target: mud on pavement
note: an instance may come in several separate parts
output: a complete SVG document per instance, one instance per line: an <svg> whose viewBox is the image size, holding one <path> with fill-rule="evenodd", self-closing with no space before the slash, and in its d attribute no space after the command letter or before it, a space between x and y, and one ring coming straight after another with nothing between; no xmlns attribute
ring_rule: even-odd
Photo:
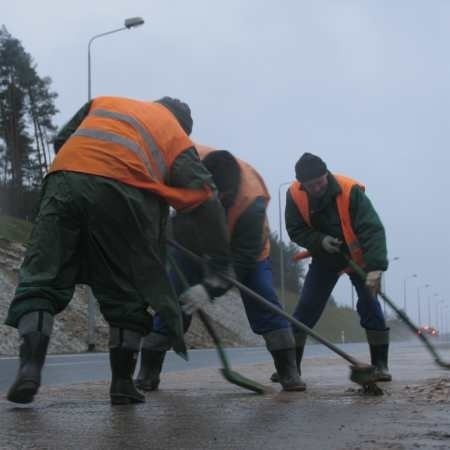
<svg viewBox="0 0 450 450"><path fill-rule="evenodd" d="M284 393L268 381L272 368L270 364L264 364L233 367L241 373L266 385L270 391L265 396L249 393L226 382L214 368L163 374L160 390L146 395L147 402L141 405L113 407L109 404L108 382L82 384L53 388L43 387L34 403L27 407L18 407L4 400L4 392L0 401L0 449L228 449L376 450L431 449L450 449L450 375L430 365L426 355L421 354L424 363L412 371L409 355L397 355L392 366L395 381L383 385L384 395L380 397L362 396L348 378L349 370L338 358L306 358L304 376L309 388L305 393Z"/></svg>

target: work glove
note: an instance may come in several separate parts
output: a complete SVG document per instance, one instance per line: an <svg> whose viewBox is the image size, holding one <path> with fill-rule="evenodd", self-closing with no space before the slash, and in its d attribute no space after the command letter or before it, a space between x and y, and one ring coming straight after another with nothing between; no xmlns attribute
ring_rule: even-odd
<svg viewBox="0 0 450 450"><path fill-rule="evenodd" d="M188 315L192 315L196 311L205 307L208 303L213 301L214 298L224 295L231 287L231 283L219 276L213 273L208 273L207 269L207 274L202 283L197 284L189 288L180 295L179 299L183 312ZM234 271L230 266L226 270L220 271L225 275L235 278Z"/></svg>
<svg viewBox="0 0 450 450"><path fill-rule="evenodd" d="M367 274L365 283L374 298L378 292L379 292L380 288L382 272L383 271L377 270L373 271L371 271L367 273Z"/></svg>
<svg viewBox="0 0 450 450"><path fill-rule="evenodd" d="M334 237L327 235L322 240L321 244L324 250L328 253L332 254L340 252L340 247L342 243L342 241Z"/></svg>
<svg viewBox="0 0 450 450"><path fill-rule="evenodd" d="M182 311L187 315L192 315L196 311L205 307L212 300L207 290L203 284L199 283L189 288L180 295L179 300L181 307Z"/></svg>

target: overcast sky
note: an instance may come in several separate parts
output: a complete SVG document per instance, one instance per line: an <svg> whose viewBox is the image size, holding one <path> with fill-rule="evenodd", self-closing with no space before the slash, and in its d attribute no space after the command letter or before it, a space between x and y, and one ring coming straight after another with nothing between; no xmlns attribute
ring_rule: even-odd
<svg viewBox="0 0 450 450"><path fill-rule="evenodd" d="M418 1L308 0L261 1L229 0L223 2L200 0L132 0L124 1L106 0L67 2L44 0L38 2L17 0L2 8L0 20L34 58L39 74L53 78L53 88L58 94L56 123L61 126L87 99L87 43L93 35L121 27L125 17L142 16L146 22L144 26L103 37L95 41L92 48L92 95L117 95L149 100L166 95L179 97L190 104L194 119L193 140L213 146L228 149L257 168L265 179L272 195L269 217L272 229L278 230L278 185L293 179L295 161L305 150L320 155L327 163L330 170L345 174L366 183L367 191L386 227L391 265L386 278L386 291L399 305L403 306L403 285L406 277L417 274L418 278L407 281L408 311L416 321L418 287L429 284L430 288L421 289L423 323L428 321L428 298L432 301L432 321L434 325L439 300L450 306L449 266L450 256L450 215L448 204L450 185L448 174L450 138L449 116L450 84L450 2L443 0ZM342 279L335 292L339 303L350 303L350 284Z"/></svg>

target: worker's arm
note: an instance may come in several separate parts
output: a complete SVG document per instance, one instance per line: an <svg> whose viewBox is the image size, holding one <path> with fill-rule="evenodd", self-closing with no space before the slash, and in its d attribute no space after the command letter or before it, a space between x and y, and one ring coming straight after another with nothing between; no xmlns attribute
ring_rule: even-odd
<svg viewBox="0 0 450 450"><path fill-rule="evenodd" d="M262 250L264 243L264 229L266 217L266 202L262 197L258 197L244 212L237 221L231 237L231 251L233 262L233 266L239 281L244 281L255 267Z"/></svg>
<svg viewBox="0 0 450 450"><path fill-rule="evenodd" d="M385 271L388 266L385 229L377 213L370 200L367 196L359 187L355 186L352 190L350 196L350 213L352 220L352 225L363 251L364 259L366 266L365 268L367 272L378 270Z"/></svg>
<svg viewBox="0 0 450 450"><path fill-rule="evenodd" d="M303 219L288 190L286 196L285 219L287 232L291 240L300 246L308 249L313 256L323 255L324 251L322 246L322 242L326 235L309 227Z"/></svg>
<svg viewBox="0 0 450 450"><path fill-rule="evenodd" d="M88 114L92 103L92 100L83 105L71 119L61 128L56 136L53 141L55 155L64 144L77 129L81 123Z"/></svg>
<svg viewBox="0 0 450 450"><path fill-rule="evenodd" d="M209 265L213 272L219 272L230 273L231 265L229 242L224 210L217 196L217 190L211 175L200 161L194 146L179 155L173 163L170 175L170 186L192 189L204 189L205 185L212 191L213 195L201 205L188 213L194 222L202 241L203 252L211 260ZM207 291L214 297L222 295L230 286L225 283L218 283L211 277L206 277Z"/></svg>
<svg viewBox="0 0 450 450"><path fill-rule="evenodd" d="M254 269L264 244L264 229L266 217L266 206L263 198L257 198L246 210L237 221L232 234L230 243L232 260L236 275L240 281L244 281L247 277L250 271ZM191 213L178 213L171 219L171 229L175 240L182 245L197 254L202 256L205 252L203 235Z"/></svg>

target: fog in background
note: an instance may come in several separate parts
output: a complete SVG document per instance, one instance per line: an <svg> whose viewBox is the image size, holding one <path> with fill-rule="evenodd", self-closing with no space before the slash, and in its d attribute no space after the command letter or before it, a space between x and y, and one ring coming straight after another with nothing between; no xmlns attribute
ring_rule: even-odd
<svg viewBox="0 0 450 450"><path fill-rule="evenodd" d="M269 217L272 229L278 232L278 186L294 178L294 163L305 150L320 155L327 163L330 170L348 175L363 182L386 227L391 265L386 277L386 291L399 305L403 306L404 280L414 274L406 283L408 311L416 321L418 312L417 297L420 288L423 323L428 321L428 300L431 306L433 325L437 314L449 316L450 295L448 267L450 247L449 179L448 172L450 139L449 118L449 79L450 3L443 1L337 1L333 0L237 1L176 0L80 1L71 3L43 0L37 2L16 0L1 9L0 21L34 58L40 76L49 75L59 96L56 102L60 112L55 121L61 126L87 99L87 44L91 36L120 27L126 17L143 16L146 25L100 38L92 46L92 95L115 95L150 100L166 95L178 97L189 103L195 120L193 139L201 143L229 150L256 167L265 179L272 195ZM342 279L334 292L340 304L351 304L349 281Z"/></svg>

